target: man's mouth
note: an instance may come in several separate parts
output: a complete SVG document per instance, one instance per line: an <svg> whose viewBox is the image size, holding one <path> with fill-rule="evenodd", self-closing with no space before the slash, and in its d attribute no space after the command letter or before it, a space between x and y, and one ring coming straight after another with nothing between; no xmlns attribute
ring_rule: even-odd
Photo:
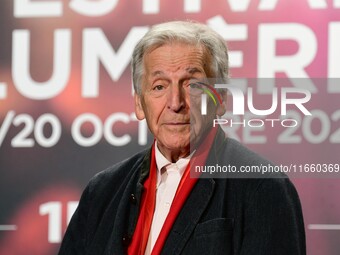
<svg viewBox="0 0 340 255"><path fill-rule="evenodd" d="M187 125L191 123L189 122L168 122L164 124L169 125L175 125L173 126L180 125Z"/></svg>

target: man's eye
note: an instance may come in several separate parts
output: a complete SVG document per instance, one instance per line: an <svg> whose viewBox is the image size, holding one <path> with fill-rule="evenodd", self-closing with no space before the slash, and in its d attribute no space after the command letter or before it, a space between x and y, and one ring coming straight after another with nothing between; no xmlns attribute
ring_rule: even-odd
<svg viewBox="0 0 340 255"><path fill-rule="evenodd" d="M195 83L190 83L189 85L191 89L201 89L202 88L202 84L197 82L193 82Z"/></svg>
<svg viewBox="0 0 340 255"><path fill-rule="evenodd" d="M154 86L153 90L163 90L164 88L164 86L162 85L157 85L155 86Z"/></svg>

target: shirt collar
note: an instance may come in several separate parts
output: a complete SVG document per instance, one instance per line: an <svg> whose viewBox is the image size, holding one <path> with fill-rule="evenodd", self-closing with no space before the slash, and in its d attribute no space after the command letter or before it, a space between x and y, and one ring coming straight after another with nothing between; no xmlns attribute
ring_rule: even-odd
<svg viewBox="0 0 340 255"><path fill-rule="evenodd" d="M166 166L171 165L176 165L179 171L181 176L182 176L189 162L192 155L191 153L188 157L182 158L180 158L177 162L173 163L168 160L160 151L158 148L157 143L157 139L155 142L155 157L157 168L157 186L158 186L161 179L161 173L162 175L161 169Z"/></svg>

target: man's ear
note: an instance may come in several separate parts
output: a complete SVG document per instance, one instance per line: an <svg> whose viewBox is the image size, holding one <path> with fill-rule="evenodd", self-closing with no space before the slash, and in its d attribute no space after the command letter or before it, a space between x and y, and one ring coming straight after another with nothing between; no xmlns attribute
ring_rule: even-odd
<svg viewBox="0 0 340 255"><path fill-rule="evenodd" d="M220 93L220 95L222 100L222 104L219 104L217 107L217 109L216 114L221 117L222 116L226 113L227 96L227 92L224 92Z"/></svg>
<svg viewBox="0 0 340 255"><path fill-rule="evenodd" d="M134 94L135 106L135 113L138 120L143 120L145 118L145 114L143 109L141 100L141 96L136 93Z"/></svg>

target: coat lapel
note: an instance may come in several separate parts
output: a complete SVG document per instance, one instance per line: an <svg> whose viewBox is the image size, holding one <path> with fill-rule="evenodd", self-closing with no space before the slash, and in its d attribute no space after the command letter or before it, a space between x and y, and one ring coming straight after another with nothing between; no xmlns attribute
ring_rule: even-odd
<svg viewBox="0 0 340 255"><path fill-rule="evenodd" d="M195 186L192 191L178 216L168 237L163 247L162 254L180 254L195 228L201 217L203 213L207 207L212 196L214 191L215 181L211 179L200 179Z"/></svg>
<svg viewBox="0 0 340 255"><path fill-rule="evenodd" d="M149 174L151 149L146 152L146 153L141 164L137 166L137 170L134 169L130 170L134 172L134 173L122 193L118 204L112 202L110 205L108 210L112 209L117 211L116 215L114 219L111 217L116 214L109 211L105 216L107 220L105 222L113 222L113 226L111 230L111 234L104 253L105 255L120 254L125 254L127 248L130 242L137 222L141 200L142 193L143 189L143 183ZM90 254L96 254L95 252Z"/></svg>
<svg viewBox="0 0 340 255"><path fill-rule="evenodd" d="M207 208L210 201L213 196L215 187L215 181L211 178L200 178L193 189L176 220L163 248L162 254L180 254L191 236L195 228L202 217L202 215ZM220 157L223 152L224 144L226 138L224 132L219 128L214 139L206 164L207 165L214 165L219 162Z"/></svg>

